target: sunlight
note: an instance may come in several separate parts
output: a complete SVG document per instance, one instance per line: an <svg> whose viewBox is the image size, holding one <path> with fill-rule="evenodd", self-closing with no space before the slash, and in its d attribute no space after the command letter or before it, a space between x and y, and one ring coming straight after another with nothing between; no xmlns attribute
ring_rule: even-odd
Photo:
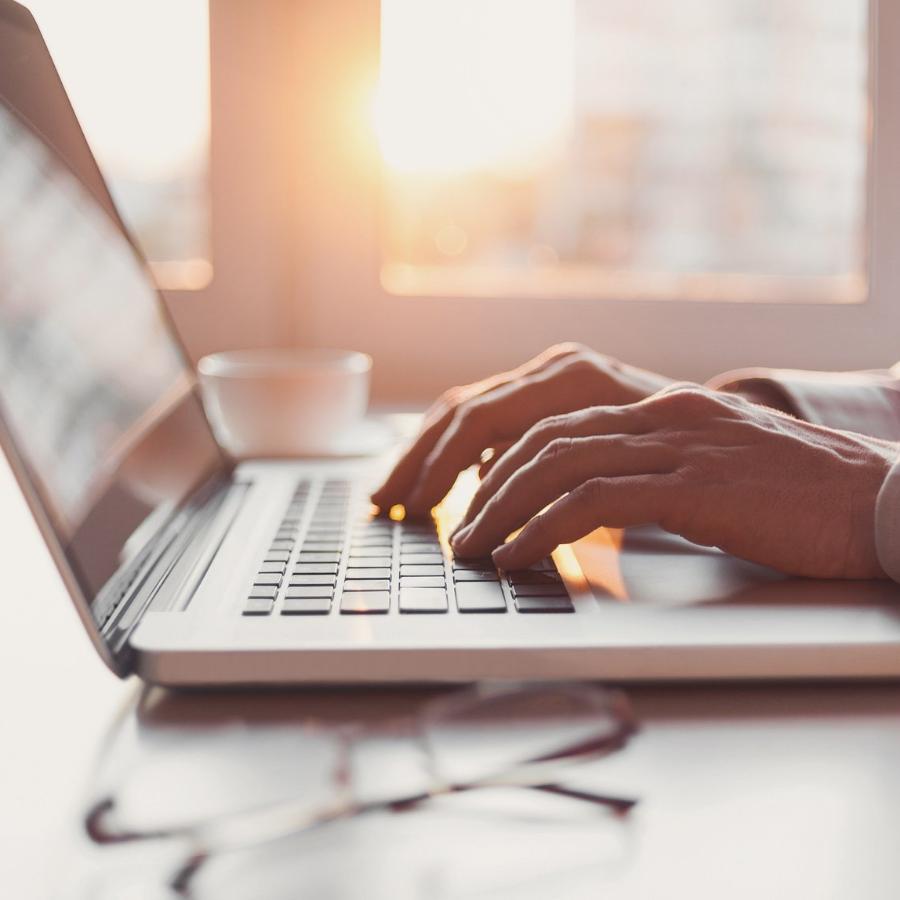
<svg viewBox="0 0 900 900"><path fill-rule="evenodd" d="M206 154L209 128L209 63L207 39L207 12L205 2L169 0L135 4L112 0L29 0L28 4L41 29L83 127L102 166L119 175L151 181L171 178L184 169L186 159L194 164Z"/></svg>
<svg viewBox="0 0 900 900"><path fill-rule="evenodd" d="M570 128L573 98L574 0L383 0L381 81L377 115L382 153L386 164L396 172L441 174L487 169L524 174L544 167Z"/></svg>

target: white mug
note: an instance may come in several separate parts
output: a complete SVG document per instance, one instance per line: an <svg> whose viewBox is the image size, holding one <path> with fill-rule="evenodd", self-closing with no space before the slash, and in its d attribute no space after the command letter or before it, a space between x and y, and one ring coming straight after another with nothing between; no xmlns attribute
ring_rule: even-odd
<svg viewBox="0 0 900 900"><path fill-rule="evenodd" d="M232 351L212 354L200 360L198 368L206 409L219 442L236 458L272 457L327 456L339 453L352 427L363 419L367 406L372 359L359 351L324 349L262 349Z"/></svg>

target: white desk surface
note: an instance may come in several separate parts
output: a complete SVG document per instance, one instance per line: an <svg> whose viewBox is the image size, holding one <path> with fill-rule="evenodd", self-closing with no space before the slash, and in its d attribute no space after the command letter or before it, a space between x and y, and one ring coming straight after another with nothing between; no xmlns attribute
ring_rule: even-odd
<svg viewBox="0 0 900 900"><path fill-rule="evenodd" d="M900 857L895 847L900 827L900 685L864 685L637 687L629 691L644 728L625 752L598 764L583 780L604 789L638 793L643 800L622 827L602 815L550 797L536 805L507 797L461 799L403 816L376 816L315 832L246 877L235 871L215 896L366 898L590 898L784 898L810 900L886 900L900 895ZM3 680L2 765L0 769L0 880L4 897L96 897L109 869L118 870L117 850L94 850L80 837L78 812L113 721L125 703L124 725L148 753L185 739L213 754L229 751L228 733L245 749L257 745L264 764L274 726L302 736L311 717L333 721L380 718L415 706L422 697L415 692L376 692L173 695L158 691L146 695L140 716L134 709L140 686L115 680L95 656L4 464L0 464L0 674ZM154 896L126 865L133 898Z"/></svg>

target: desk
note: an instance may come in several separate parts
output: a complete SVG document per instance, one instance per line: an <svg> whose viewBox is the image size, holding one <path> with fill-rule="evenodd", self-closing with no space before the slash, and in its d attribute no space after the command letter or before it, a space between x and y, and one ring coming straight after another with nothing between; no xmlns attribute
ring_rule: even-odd
<svg viewBox="0 0 900 900"><path fill-rule="evenodd" d="M634 687L629 691L644 728L624 752L600 763L584 778L608 791L637 792L643 801L613 838L597 812L558 806L509 810L509 797L485 799L478 808L422 810L400 817L373 817L321 830L305 839L292 862L273 896L394 898L465 897L758 898L885 900L898 896L900 858L893 847L900 829L900 685ZM243 722L244 741L262 740L269 725L297 728L311 718L377 720L415 707L424 694L414 691L176 695L158 691L144 695L137 684L118 682L95 657L4 465L0 472L0 670L4 682L3 765L0 769L0 868L5 894L16 897L87 896L110 858L80 838L78 812L112 723L125 703L124 723L140 722L147 743L187 734L200 741L224 722Z"/></svg>

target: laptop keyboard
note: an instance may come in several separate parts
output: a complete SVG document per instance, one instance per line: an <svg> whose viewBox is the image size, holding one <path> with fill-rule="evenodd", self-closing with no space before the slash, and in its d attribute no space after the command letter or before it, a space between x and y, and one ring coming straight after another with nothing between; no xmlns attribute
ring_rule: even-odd
<svg viewBox="0 0 900 900"><path fill-rule="evenodd" d="M294 615L449 614L452 610L462 614L521 613L574 613L573 604L552 559L545 559L530 569L510 572L497 571L491 559L454 559L441 544L434 521L397 521L372 515L371 506L357 495L358 486L350 480L309 480L300 481L248 592L242 614L249 616Z"/></svg>

